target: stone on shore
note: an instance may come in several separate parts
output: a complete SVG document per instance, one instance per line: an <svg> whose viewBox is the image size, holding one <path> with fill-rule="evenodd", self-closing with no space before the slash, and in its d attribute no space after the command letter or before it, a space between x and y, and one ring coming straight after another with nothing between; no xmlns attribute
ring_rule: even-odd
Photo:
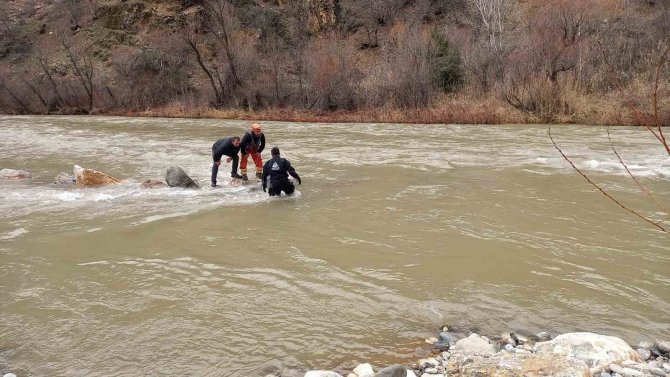
<svg viewBox="0 0 670 377"><path fill-rule="evenodd" d="M638 353L629 346L626 342L619 338L591 333L585 332L580 333L570 333L562 334L550 341L537 343L534 348L536 355L540 357L554 355L558 355L567 358L574 358L583 362L590 368L601 368L614 363L620 363L627 360L638 362L642 361Z"/></svg>
<svg viewBox="0 0 670 377"><path fill-rule="evenodd" d="M490 355L496 353L497 351L496 347L485 339L476 334L471 334L469 337L461 339L457 342L453 348L454 352L460 352L465 354L474 355Z"/></svg>
<svg viewBox="0 0 670 377"><path fill-rule="evenodd" d="M354 368L353 373L357 375L355 376L362 377L374 377L375 373L372 367L369 363L364 363L366 364L361 364Z"/></svg>
<svg viewBox="0 0 670 377"><path fill-rule="evenodd" d="M67 173L63 172L61 172L55 177L54 178L53 184L60 185L68 185L75 184L76 182L76 177Z"/></svg>
<svg viewBox="0 0 670 377"><path fill-rule="evenodd" d="M27 179L31 178L31 174L27 172L22 170L12 169L3 169L1 170L0 171L0 179L5 180L16 180Z"/></svg>
<svg viewBox="0 0 670 377"><path fill-rule="evenodd" d="M335 372L331 371L316 370L314 371L309 371L305 373L304 377L342 377L341 375Z"/></svg>
<svg viewBox="0 0 670 377"><path fill-rule="evenodd" d="M166 186L166 183L162 181L148 179L141 183L140 187L146 189L161 188Z"/></svg>
<svg viewBox="0 0 670 377"><path fill-rule="evenodd" d="M169 187L189 188L194 189L200 188L194 180L188 176L184 170L180 167L172 166L167 169L166 175L165 179Z"/></svg>
<svg viewBox="0 0 670 377"><path fill-rule="evenodd" d="M406 367L402 365L396 364L382 369L378 371L375 377L407 377L408 371Z"/></svg>
<svg viewBox="0 0 670 377"><path fill-rule="evenodd" d="M82 168L82 167L74 164L74 174L76 181L77 186L88 187L93 187L113 184L117 184L121 181L104 173L95 170Z"/></svg>
<svg viewBox="0 0 670 377"><path fill-rule="evenodd" d="M655 346L656 344L656 347L661 353L666 354L670 354L670 341L659 341L657 340Z"/></svg>

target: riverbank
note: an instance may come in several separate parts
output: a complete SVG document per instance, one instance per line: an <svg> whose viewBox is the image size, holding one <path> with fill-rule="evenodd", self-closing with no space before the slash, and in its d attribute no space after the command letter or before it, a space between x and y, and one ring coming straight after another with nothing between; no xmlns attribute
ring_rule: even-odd
<svg viewBox="0 0 670 377"><path fill-rule="evenodd" d="M411 124L542 124L546 123L563 124L580 124L622 126L639 125L640 119L620 96L590 97L575 98L572 109L569 114L548 114L540 115L523 112L492 96L484 98L478 98L462 96L445 96L436 101L434 105L424 108L376 108L349 110L321 111L289 108L272 108L256 110L249 110L232 108L228 109L217 109L205 106L174 103L166 106L142 110L116 109L95 112L101 115L109 115L139 117L191 118L298 122L315 123L388 123ZM670 125L670 114L662 121Z"/></svg>
<svg viewBox="0 0 670 377"><path fill-rule="evenodd" d="M516 376L607 377L670 377L670 341L641 342L633 348L620 338L585 332L563 334L554 338L550 333L544 332L534 335L524 335L516 333L505 333L497 337L488 338L474 333L464 336L445 326L437 337L425 340L433 346L432 355L420 359L410 365L402 365L398 364L376 369L369 363L360 364L351 371L332 371L314 370L305 373L304 377L458 377ZM282 370L274 374L269 374L264 377L287 376L303 376L299 371L294 374Z"/></svg>

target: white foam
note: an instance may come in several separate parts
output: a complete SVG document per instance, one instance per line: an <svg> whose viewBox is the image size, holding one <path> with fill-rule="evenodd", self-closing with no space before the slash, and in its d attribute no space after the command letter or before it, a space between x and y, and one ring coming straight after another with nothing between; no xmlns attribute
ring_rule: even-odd
<svg viewBox="0 0 670 377"><path fill-rule="evenodd" d="M0 240L8 240L16 238L28 233L28 232L29 231L24 228L19 228L12 231L8 232L0 236Z"/></svg>

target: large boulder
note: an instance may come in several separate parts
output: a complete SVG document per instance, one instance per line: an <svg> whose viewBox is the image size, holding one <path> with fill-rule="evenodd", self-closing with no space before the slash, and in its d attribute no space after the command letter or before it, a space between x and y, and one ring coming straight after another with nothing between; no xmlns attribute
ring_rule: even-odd
<svg viewBox="0 0 670 377"><path fill-rule="evenodd" d="M466 338L458 340L453 348L453 351L471 355L489 355L493 354L497 352L496 346L492 344L486 339L476 334L472 334Z"/></svg>
<svg viewBox="0 0 670 377"><path fill-rule="evenodd" d="M557 355L551 355L539 357L530 353L512 353L502 352L491 355L483 356L477 355L473 356L460 353L455 354L448 360L446 368L448 376L471 377L513 377L536 376L571 377L591 377L589 369L582 361L572 358L567 358Z"/></svg>
<svg viewBox="0 0 670 377"><path fill-rule="evenodd" d="M375 375L374 371L372 367L369 363L359 364L355 369L354 367L353 373L358 377L374 377Z"/></svg>
<svg viewBox="0 0 670 377"><path fill-rule="evenodd" d="M121 181L104 173L95 170L82 168L82 167L78 165L74 165L74 174L77 186L88 187L93 187L113 184L117 184Z"/></svg>
<svg viewBox="0 0 670 377"><path fill-rule="evenodd" d="M195 189L200 187L193 179L188 176L184 170L180 167L173 166L168 168L166 174L165 179L169 187L191 188Z"/></svg>
<svg viewBox="0 0 670 377"><path fill-rule="evenodd" d="M613 363L620 363L629 360L637 362L642 361L638 353L629 346L626 342L619 338L591 333L585 332L580 333L568 333L560 335L550 341L537 343L534 348L535 354L538 356L558 355L567 358L573 358L582 361L591 369L603 368Z"/></svg>
<svg viewBox="0 0 670 377"><path fill-rule="evenodd" d="M22 170L10 169L3 169L1 170L0 171L0 179L7 180L16 180L32 178L31 177L30 173L27 172Z"/></svg>

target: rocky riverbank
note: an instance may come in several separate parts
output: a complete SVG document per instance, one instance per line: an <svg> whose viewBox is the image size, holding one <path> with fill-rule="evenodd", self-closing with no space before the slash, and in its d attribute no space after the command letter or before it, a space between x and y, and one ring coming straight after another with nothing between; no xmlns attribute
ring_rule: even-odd
<svg viewBox="0 0 670 377"><path fill-rule="evenodd" d="M427 342L433 345L433 355L419 360L411 365L393 365L375 370L371 364L361 364L348 373L343 373L348 377L474 377L500 376L509 377L515 376L602 377L670 377L670 342L660 341L652 342L642 342L634 348L620 338L584 332L580 333L567 333L555 337L545 332L530 336L513 333L505 333L500 336L489 338L473 333L466 336L451 331L446 326L438 337L427 339ZM305 373L303 377L344 377L340 372L315 370ZM264 376L288 376L281 373Z"/></svg>

